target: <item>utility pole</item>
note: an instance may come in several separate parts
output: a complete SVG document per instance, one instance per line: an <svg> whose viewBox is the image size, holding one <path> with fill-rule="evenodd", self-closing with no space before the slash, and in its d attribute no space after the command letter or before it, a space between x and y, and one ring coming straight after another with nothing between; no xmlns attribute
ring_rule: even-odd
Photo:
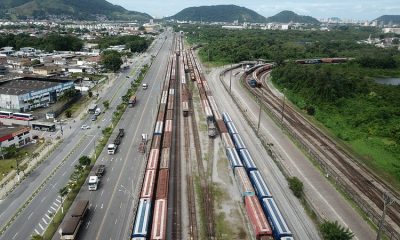
<svg viewBox="0 0 400 240"><path fill-rule="evenodd" d="M380 240L381 239L381 235L382 229L384 226L384 220L386 213L388 205L389 206L394 203L394 199L392 199L392 198L388 192L384 192L383 195L383 200L384 206L382 214L378 227L378 231L377 235L376 240Z"/></svg>
<svg viewBox="0 0 400 240"><path fill-rule="evenodd" d="M261 113L261 99L258 98L259 108L258 124L257 127L257 135L259 132L260 125Z"/></svg>

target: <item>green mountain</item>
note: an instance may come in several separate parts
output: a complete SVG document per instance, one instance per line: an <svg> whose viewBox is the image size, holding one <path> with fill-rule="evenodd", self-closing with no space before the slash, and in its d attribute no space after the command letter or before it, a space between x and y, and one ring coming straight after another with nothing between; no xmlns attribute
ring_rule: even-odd
<svg viewBox="0 0 400 240"><path fill-rule="evenodd" d="M383 22L385 24L390 24L388 23L396 24L400 24L400 15L385 15L381 16L380 17L376 19L374 19L378 21L378 23Z"/></svg>
<svg viewBox="0 0 400 240"><path fill-rule="evenodd" d="M146 21L152 18L147 14L133 11L129 11L120 6L111 4L105 0L0 0L0 18L17 19L33 18L40 19L45 19L51 17L70 18L78 20L94 20L98 19L119 20L131 20Z"/></svg>
<svg viewBox="0 0 400 240"><path fill-rule="evenodd" d="M265 22L266 18L252 10L234 5L216 5L214 6L209 6L191 7L184 9L178 13L170 17L164 19L171 19L183 21L192 21L215 22L233 22L237 20L242 23L245 22Z"/></svg>
<svg viewBox="0 0 400 240"><path fill-rule="evenodd" d="M287 23L291 22L298 23L318 24L320 23L318 20L312 17L308 16L302 16L295 13L291 11L283 11L273 16L267 18L267 22Z"/></svg>

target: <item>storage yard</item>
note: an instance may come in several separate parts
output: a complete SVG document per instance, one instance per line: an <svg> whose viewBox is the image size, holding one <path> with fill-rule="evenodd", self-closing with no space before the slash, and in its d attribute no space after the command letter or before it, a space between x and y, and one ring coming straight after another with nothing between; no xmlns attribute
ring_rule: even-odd
<svg viewBox="0 0 400 240"><path fill-rule="evenodd" d="M246 146L253 143L244 141L235 125L236 119L232 119L223 109L219 109L199 63L192 49L185 50L182 37L176 33L174 48L169 59L159 102L157 117L152 135L151 148L147 156L148 162L142 182L141 192L132 225L132 239L144 238L149 239L282 239L289 240L305 236L309 239L320 239L314 228L310 228L308 233L293 228L295 219L290 220L291 224L287 224L287 214L282 214L282 204L277 204L273 194L269 189L269 183L264 177Z"/></svg>

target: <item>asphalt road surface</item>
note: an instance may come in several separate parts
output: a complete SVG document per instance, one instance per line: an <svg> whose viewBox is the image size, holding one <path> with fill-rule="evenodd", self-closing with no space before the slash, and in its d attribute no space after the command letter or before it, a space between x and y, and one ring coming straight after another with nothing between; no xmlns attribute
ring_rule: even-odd
<svg viewBox="0 0 400 240"><path fill-rule="evenodd" d="M45 224L50 222L49 215L60 206L58 193L59 189L65 186L80 156L92 153L94 148L96 139L101 135L101 129L110 124L112 117L112 112L121 101L121 96L125 94L133 78L126 77L133 69L137 69L141 66L150 62L151 55L156 55L161 46L163 46L164 39L160 38L159 40L155 41L149 51L134 59L134 62L129 69L123 70L118 76L114 83L110 85L109 89L101 91L99 104L105 100L110 100L110 109L99 116L98 120L94 123L90 120L91 116L87 116L82 120L77 119L76 123L70 123L71 129L67 126L64 126L64 140L60 146L34 171L4 200L0 204L0 225L4 226L25 202L29 199L33 192L39 190L33 199L20 213L8 228L4 234L0 236L0 239L29 239L32 234L37 233L42 233L45 228ZM79 129L82 124L87 124L93 126L88 130ZM54 171L56 172L52 177L48 175ZM142 104L139 99L138 105Z"/></svg>
<svg viewBox="0 0 400 240"><path fill-rule="evenodd" d="M98 160L98 164L106 164L106 174L102 177L98 191L89 191L87 185L82 187L76 199L79 200L84 199L90 201L90 211L79 233L79 239L129 239L132 227L134 215L133 216L134 205L139 197L141 185L141 178L144 172L147 160L144 154L138 153L138 147L141 140L141 133L147 133L150 137L153 130L161 92L161 88L165 75L168 59L172 45L172 34L168 33L168 37L162 48L156 57L143 82L149 84L148 90L140 90L137 94L137 104L132 108L127 109L116 129L125 128L125 133L122 142L115 155L110 155L104 150ZM53 239L58 239L59 235L57 233ZM111 137L111 141L116 134L116 131Z"/></svg>

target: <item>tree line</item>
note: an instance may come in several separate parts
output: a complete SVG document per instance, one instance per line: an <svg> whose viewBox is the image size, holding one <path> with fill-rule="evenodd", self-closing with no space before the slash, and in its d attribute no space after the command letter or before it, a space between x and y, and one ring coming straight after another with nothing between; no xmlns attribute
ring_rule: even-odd
<svg viewBox="0 0 400 240"><path fill-rule="evenodd" d="M83 45L83 41L75 36L69 35L62 35L54 33L47 35L43 37L35 37L24 33L25 34L20 34L16 35L12 34L0 35L0 48L8 46L12 47L17 50L23 47L31 47L49 52L56 51L78 51L82 49Z"/></svg>

